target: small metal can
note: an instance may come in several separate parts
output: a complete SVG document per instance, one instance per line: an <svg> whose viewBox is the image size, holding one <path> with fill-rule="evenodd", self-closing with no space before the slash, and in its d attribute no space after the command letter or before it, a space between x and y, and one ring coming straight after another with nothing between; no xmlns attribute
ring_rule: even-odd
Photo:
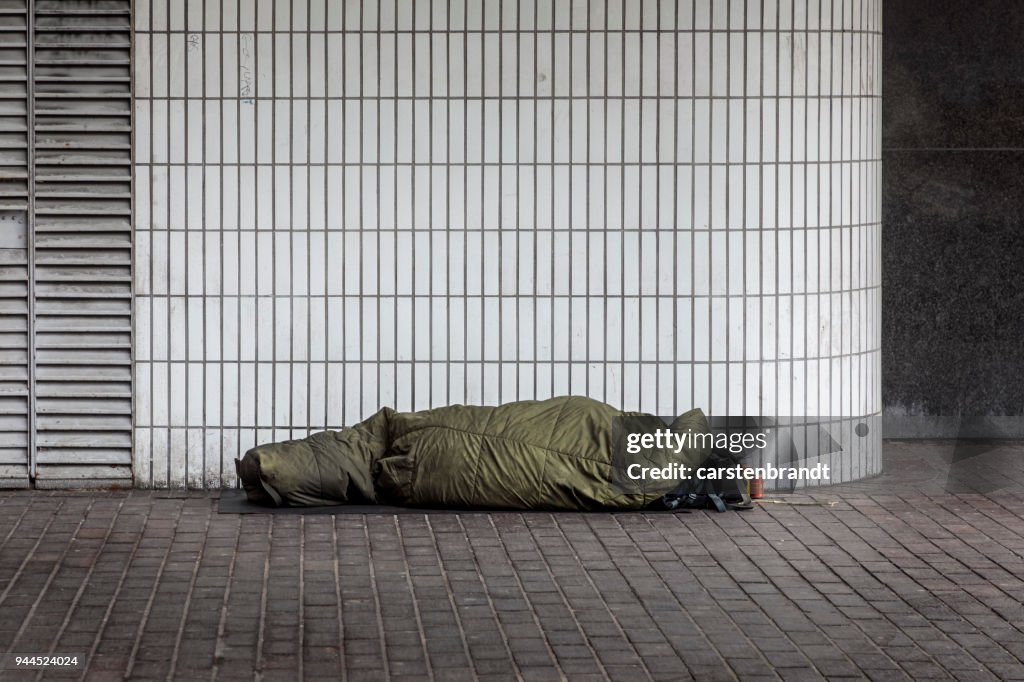
<svg viewBox="0 0 1024 682"><path fill-rule="evenodd" d="M748 488L750 499L760 499L764 497L764 479L760 477L756 477L748 480Z"/></svg>

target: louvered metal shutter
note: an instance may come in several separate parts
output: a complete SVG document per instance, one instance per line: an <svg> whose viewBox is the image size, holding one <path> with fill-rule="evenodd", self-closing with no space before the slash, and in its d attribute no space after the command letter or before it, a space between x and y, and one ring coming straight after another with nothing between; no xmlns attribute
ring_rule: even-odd
<svg viewBox="0 0 1024 682"><path fill-rule="evenodd" d="M17 210L27 211L28 242L22 250L5 248L2 274L4 366L1 430L0 436L21 446L0 447L2 467L0 477L34 476L36 487L61 487L86 481L99 484L130 481L132 410L131 380L132 294L131 48L130 3L126 0L35 0L30 33L26 33L24 3L17 9L0 0L4 54L3 167L5 185L3 210L11 212L10 223L17 222Z"/></svg>
<svg viewBox="0 0 1024 682"><path fill-rule="evenodd" d="M34 53L35 328L36 486L61 485L78 479L123 479L131 477L131 279L132 275L131 58L130 2L126 0L35 0Z"/></svg>
<svg viewBox="0 0 1024 682"><path fill-rule="evenodd" d="M0 487L23 486L28 483L31 441L30 351L30 280L28 230L29 177L28 148L29 113L28 109L29 45L27 3L7 1L0 4Z"/></svg>

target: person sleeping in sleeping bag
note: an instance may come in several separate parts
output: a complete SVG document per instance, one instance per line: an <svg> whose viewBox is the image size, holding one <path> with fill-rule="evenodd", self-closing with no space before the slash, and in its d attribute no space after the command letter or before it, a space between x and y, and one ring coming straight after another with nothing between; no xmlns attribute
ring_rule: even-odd
<svg viewBox="0 0 1024 682"><path fill-rule="evenodd" d="M622 432L670 428L675 433L707 433L709 424L699 408L683 413L669 425L654 416L636 412L625 412L585 396L566 396L537 401L520 401L497 406L454 405L416 412L399 412L386 407L354 427L316 433L306 438L256 446L235 464L248 500L260 504L296 506L378 503L419 507L570 510L645 509L656 503L680 484L680 480L634 480L625 474ZM709 455L709 447L698 446L649 448L639 455L645 467L672 466L698 467Z"/></svg>

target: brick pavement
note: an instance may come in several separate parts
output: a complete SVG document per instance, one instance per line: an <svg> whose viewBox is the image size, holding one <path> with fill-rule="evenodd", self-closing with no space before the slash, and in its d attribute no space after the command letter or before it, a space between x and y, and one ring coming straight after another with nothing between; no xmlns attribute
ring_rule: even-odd
<svg viewBox="0 0 1024 682"><path fill-rule="evenodd" d="M552 680L1024 679L1024 459L1020 445L946 457L941 445L889 443L886 452L887 475L871 481L784 499L788 502L836 501L836 505L766 504L749 513L638 514L218 515L215 494L156 491L103 492L0 492L0 651L77 653L83 665L66 671L2 671L0 679L130 679Z"/></svg>

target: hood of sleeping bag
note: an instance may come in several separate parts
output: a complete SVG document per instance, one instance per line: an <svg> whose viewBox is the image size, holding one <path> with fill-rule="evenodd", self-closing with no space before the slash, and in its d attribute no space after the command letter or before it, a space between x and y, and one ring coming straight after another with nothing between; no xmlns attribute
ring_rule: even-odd
<svg viewBox="0 0 1024 682"><path fill-rule="evenodd" d="M262 445L252 449L238 462L238 474L251 502L297 506L343 504L347 502L376 502L412 506L455 508L578 510L641 509L657 501L676 486L677 480L652 481L636 487L622 487L613 454L615 418L644 415L620 410L587 397L570 396L538 401L521 401L498 406L449 406L417 412L398 412L386 407L353 428L317 433L305 439ZM696 467L709 455L704 448L687 448L680 451L667 450L655 456L658 461ZM672 430L706 432L709 425L700 410L691 410L675 420Z"/></svg>
<svg viewBox="0 0 1024 682"><path fill-rule="evenodd" d="M261 445L251 449L236 464L236 471L249 500L256 503L274 506L317 506L356 503L377 502L372 473L374 466L386 453L389 440L389 415L394 412L386 408L353 428L315 433L306 438Z"/></svg>

